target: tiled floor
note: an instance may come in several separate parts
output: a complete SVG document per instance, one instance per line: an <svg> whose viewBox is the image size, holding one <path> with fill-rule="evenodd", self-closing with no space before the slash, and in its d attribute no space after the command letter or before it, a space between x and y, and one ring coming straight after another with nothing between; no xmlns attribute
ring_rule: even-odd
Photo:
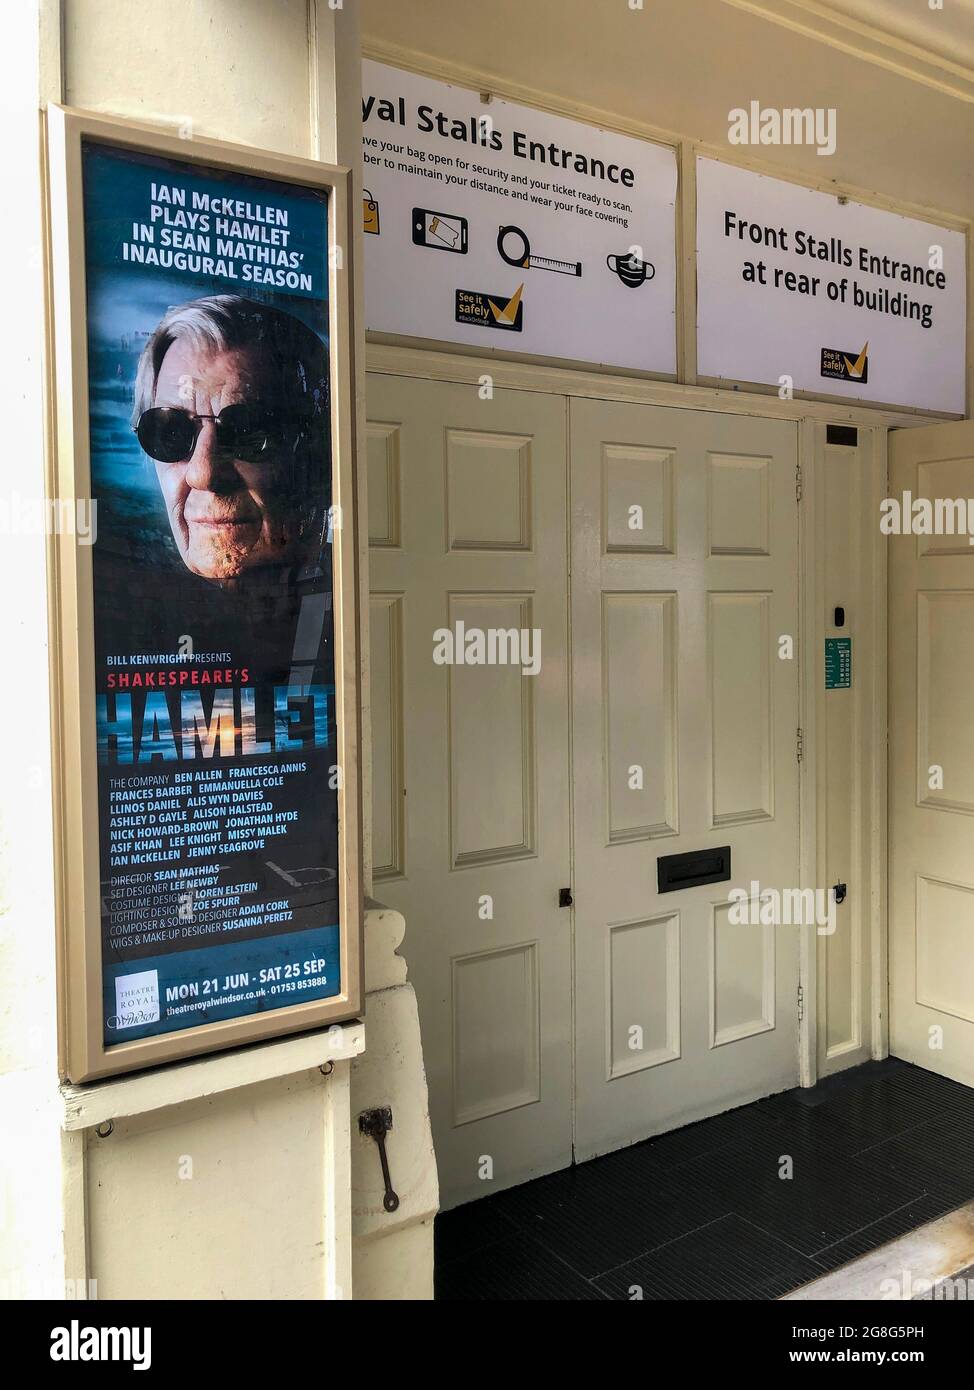
<svg viewBox="0 0 974 1390"><path fill-rule="evenodd" d="M974 1198L974 1090L893 1059L842 1073L809 1090L798 1089L715 1117L445 1213L436 1219L437 1298L458 1300L643 1299L773 1299ZM784 1155L792 1159L792 1177L781 1176Z"/></svg>

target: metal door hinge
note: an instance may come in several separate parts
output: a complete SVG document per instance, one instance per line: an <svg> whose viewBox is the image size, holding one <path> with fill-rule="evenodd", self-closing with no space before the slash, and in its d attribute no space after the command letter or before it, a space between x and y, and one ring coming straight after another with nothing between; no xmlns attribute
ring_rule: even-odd
<svg viewBox="0 0 974 1390"><path fill-rule="evenodd" d="M803 496L803 473L801 463L796 464L796 503L801 503Z"/></svg>
<svg viewBox="0 0 974 1390"><path fill-rule="evenodd" d="M796 758L799 763L803 760L804 746L804 739L803 730L799 727L796 731Z"/></svg>
<svg viewBox="0 0 974 1390"><path fill-rule="evenodd" d="M802 1021L804 1016L804 998L803 987L800 983L797 989L798 1021Z"/></svg>

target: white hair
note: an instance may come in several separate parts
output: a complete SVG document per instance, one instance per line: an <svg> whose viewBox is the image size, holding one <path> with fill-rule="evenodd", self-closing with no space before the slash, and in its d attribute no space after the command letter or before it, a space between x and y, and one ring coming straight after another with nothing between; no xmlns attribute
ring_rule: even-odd
<svg viewBox="0 0 974 1390"><path fill-rule="evenodd" d="M142 413L153 405L159 372L168 349L176 341L186 339L198 350L209 354L248 349L258 351L282 398L296 409L318 413L327 400L327 364L324 347L314 332L301 321L279 309L237 295L227 294L199 298L168 309L148 340L141 355L136 374L132 420L136 425Z"/></svg>

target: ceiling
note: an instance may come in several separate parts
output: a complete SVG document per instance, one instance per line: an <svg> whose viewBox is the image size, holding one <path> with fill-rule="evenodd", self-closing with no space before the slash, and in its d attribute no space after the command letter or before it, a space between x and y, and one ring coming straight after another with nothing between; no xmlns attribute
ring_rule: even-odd
<svg viewBox="0 0 974 1390"><path fill-rule="evenodd" d="M944 0L944 11L930 11L926 0L646 0L642 10L633 10L625 0L403 0L362 0L364 48L407 66L446 65L464 82L479 89L501 89L516 98L563 107L581 106L605 121L632 122L716 145L727 144L728 112L755 99L767 107L835 107L839 146L830 158L803 147L762 147L757 153L768 164L816 181L828 179L935 211L974 216L974 0Z"/></svg>
<svg viewBox="0 0 974 1390"><path fill-rule="evenodd" d="M942 9L931 9L928 0L824 0L819 8L834 11L841 17L865 23L890 36L974 70L974 0L944 0Z"/></svg>

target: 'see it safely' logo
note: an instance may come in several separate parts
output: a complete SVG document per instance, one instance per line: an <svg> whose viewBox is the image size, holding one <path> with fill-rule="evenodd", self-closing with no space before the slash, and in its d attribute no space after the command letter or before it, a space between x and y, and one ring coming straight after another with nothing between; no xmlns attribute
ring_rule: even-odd
<svg viewBox="0 0 974 1390"><path fill-rule="evenodd" d="M455 316L458 323L509 331L521 332L523 325L522 283L510 298L462 289L456 291Z"/></svg>
<svg viewBox="0 0 974 1390"><path fill-rule="evenodd" d="M859 354L832 348L822 348L821 353L821 365L820 374L824 377L864 384L868 381L868 350L869 346L868 341Z"/></svg>

